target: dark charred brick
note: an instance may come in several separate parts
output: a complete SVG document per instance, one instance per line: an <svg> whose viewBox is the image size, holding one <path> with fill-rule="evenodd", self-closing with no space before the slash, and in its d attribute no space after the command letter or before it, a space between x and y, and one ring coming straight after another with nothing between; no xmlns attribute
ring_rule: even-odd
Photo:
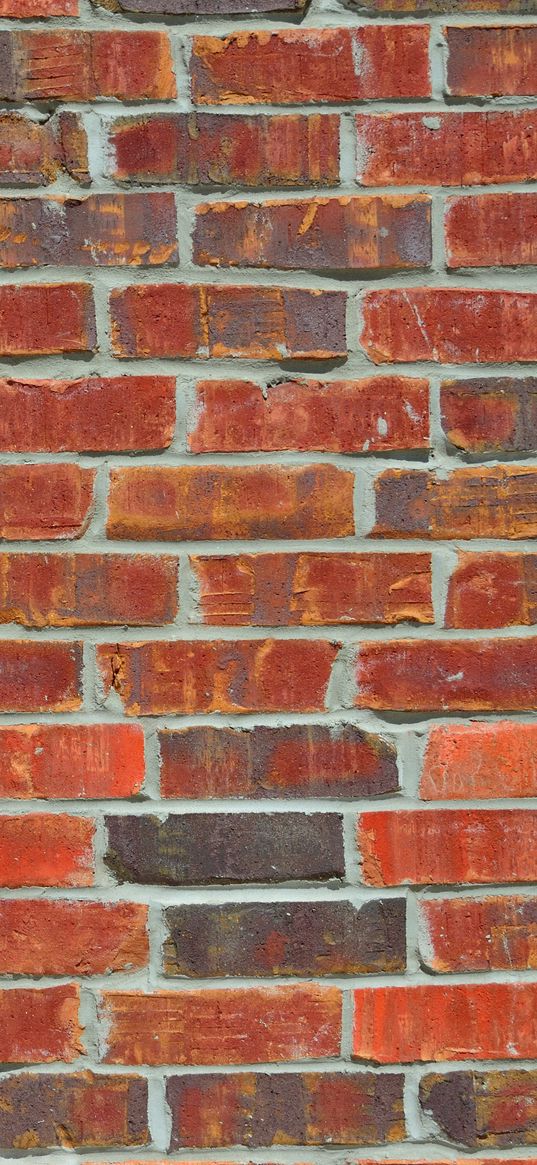
<svg viewBox="0 0 537 1165"><path fill-rule="evenodd" d="M424 1111L431 1116L444 1134L452 1141L472 1149L505 1148L512 1146L537 1144L537 1071L516 1070L483 1072L468 1071L452 1072L445 1075L431 1074L424 1077L420 1085L420 1102Z"/></svg>
<svg viewBox="0 0 537 1165"><path fill-rule="evenodd" d="M137 1075L117 1076L96 1075L85 1071L67 1075L59 1074L48 1075L25 1073L11 1075L0 1081L0 1148L9 1155L11 1150L43 1149L112 1148L147 1144L149 1140L147 1117L147 1082Z"/></svg>
<svg viewBox="0 0 537 1165"><path fill-rule="evenodd" d="M399 790L396 751L393 745L383 738L363 731L350 724L333 726L296 724L277 728L259 726L252 730L206 727L162 731L159 736L162 765L162 792L164 797L249 797L262 798L310 796L314 797L351 798L381 795Z"/></svg>
<svg viewBox="0 0 537 1165"><path fill-rule="evenodd" d="M171 1149L223 1147L240 1144L253 1148L274 1145L381 1145L404 1138L403 1095L403 1078L402 1074L345 1073L341 1072L309 1073L277 1073L210 1074L170 1077L167 1086L167 1098L172 1114Z"/></svg>
<svg viewBox="0 0 537 1165"><path fill-rule="evenodd" d="M311 814L288 813L268 814L194 814L171 815L163 822L153 816L107 817L109 843L105 861L119 881L141 884L181 885L254 882L266 883L343 878L344 866L341 816L334 814Z"/></svg>
<svg viewBox="0 0 537 1165"><path fill-rule="evenodd" d="M185 905L169 908L165 913L169 936L164 945L164 968L167 975L193 977L348 974L403 971L405 967L405 903L402 899L370 900L357 907L351 902L254 903L226 905Z"/></svg>
<svg viewBox="0 0 537 1165"><path fill-rule="evenodd" d="M120 11L153 15L190 16L194 17L207 15L222 16L222 0L115 0ZM225 15L243 15L282 12L297 13L304 9L309 0L226 0ZM110 6L109 0L92 0L106 8Z"/></svg>

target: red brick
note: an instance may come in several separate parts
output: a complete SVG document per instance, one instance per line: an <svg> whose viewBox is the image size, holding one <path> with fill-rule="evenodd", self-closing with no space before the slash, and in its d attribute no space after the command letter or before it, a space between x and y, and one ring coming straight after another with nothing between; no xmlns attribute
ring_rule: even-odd
<svg viewBox="0 0 537 1165"><path fill-rule="evenodd" d="M122 182L178 183L189 186L214 187L235 185L249 188L266 187L334 186L339 181L339 117L335 115L225 115L172 113L133 116L116 120L110 129L111 161L111 176Z"/></svg>
<svg viewBox="0 0 537 1165"><path fill-rule="evenodd" d="M30 799L125 798L139 794L144 778L144 736L140 725L121 724L78 725L46 725L0 726L0 797Z"/></svg>
<svg viewBox="0 0 537 1165"><path fill-rule="evenodd" d="M351 724L324 725L296 724L283 727L256 726L255 730L220 728L209 726L180 729L165 729L159 733L161 764L161 791L163 797L178 798L250 797L255 799L304 797L359 798L399 791L399 780L394 746L382 737L367 733Z"/></svg>
<svg viewBox="0 0 537 1165"><path fill-rule="evenodd" d="M537 697L537 653L530 639L492 639L475 641L447 640L404 640L367 643L360 646L357 667L358 692L355 700L357 707L415 712L441 712L532 711Z"/></svg>
<svg viewBox="0 0 537 1165"><path fill-rule="evenodd" d="M535 505L537 475L533 467L519 467L506 465L455 470L444 477L437 476L433 471L385 470L375 481L376 509L376 522L373 532L374 537L429 537L437 539L507 538L516 539L537 536Z"/></svg>
<svg viewBox="0 0 537 1165"><path fill-rule="evenodd" d="M20 988L0 991L0 1059L6 1063L22 1063L63 1061L72 1062L84 1049L80 1039L82 1032L78 1019L79 989L72 984L39 990Z"/></svg>
<svg viewBox="0 0 537 1165"><path fill-rule="evenodd" d="M0 640L0 712L48 712L77 710L81 704L82 644L74 642L44 642L29 639L25 640Z"/></svg>
<svg viewBox="0 0 537 1165"><path fill-rule="evenodd" d="M530 554L460 553L457 566L450 577L444 625L449 628L493 628L518 625L534 625L537 621L537 556Z"/></svg>
<svg viewBox="0 0 537 1165"><path fill-rule="evenodd" d="M27 814L22 816L4 816L0 818L0 885L9 888L28 886L67 887L78 887L91 886L94 880L93 867L93 848L94 822L88 819L62 814Z"/></svg>
<svg viewBox="0 0 537 1165"><path fill-rule="evenodd" d="M194 36L191 68L193 101L200 104L237 104L264 103L287 104L333 102L394 98L427 98L431 92L428 53L429 29L425 26L368 25L352 29L338 28L244 32L234 33L226 37Z"/></svg>
<svg viewBox="0 0 537 1165"><path fill-rule="evenodd" d="M537 195L508 193L449 199L446 221L446 243L448 268L528 265L535 265L537 261L537 244L534 239L537 228Z"/></svg>
<svg viewBox="0 0 537 1165"><path fill-rule="evenodd" d="M506 377L489 377L467 380L445 380L440 388L440 400L444 433L453 446L468 453L500 452L515 453L533 453L537 442L537 381L532 376L521 379Z"/></svg>
<svg viewBox="0 0 537 1165"><path fill-rule="evenodd" d="M537 28L531 25L482 27L454 26L446 30L448 51L447 72L447 87L450 94L457 97L488 96L533 96L537 93L535 78L537 67Z"/></svg>
<svg viewBox="0 0 537 1165"><path fill-rule="evenodd" d="M148 961L147 907L136 903L121 902L115 903L5 899L0 901L0 973L12 975L78 975L107 974L111 972L130 972L145 967Z"/></svg>
<svg viewBox="0 0 537 1165"><path fill-rule="evenodd" d="M91 517L95 471L72 464L58 464L4 465L0 467L0 537L9 541L19 540L64 539L78 538L84 533Z"/></svg>
<svg viewBox="0 0 537 1165"><path fill-rule="evenodd" d="M406 1063L414 1061L442 1061L472 1059L522 1059L535 1057L537 1049L537 1034L535 1024L535 1009L537 1005L537 984L487 984L432 985L359 989L354 992L354 1019L353 1054L355 1058L387 1063Z"/></svg>
<svg viewBox="0 0 537 1165"><path fill-rule="evenodd" d="M195 577L197 608L204 623L218 625L246 625L269 626L343 624L352 623L391 624L409 620L421 623L434 623L431 594L431 557L425 554L325 554L319 553L281 554L228 556L190 557L190 565Z"/></svg>
<svg viewBox="0 0 537 1165"><path fill-rule="evenodd" d="M0 267L13 269L46 265L89 266L120 266L147 267L177 264L179 256L176 238L177 232L175 199L173 193L154 193L90 195L81 199L63 196L40 198L0 198Z"/></svg>
<svg viewBox="0 0 537 1165"><path fill-rule="evenodd" d="M113 688L119 694L128 715L203 712L217 711L235 713L262 711L314 712L324 711L327 687L339 645L328 641L302 640L258 640L206 642L196 641L153 642L97 647L97 659L105 689Z"/></svg>
<svg viewBox="0 0 537 1165"><path fill-rule="evenodd" d="M108 536L112 538L180 540L344 537L354 534L353 503L353 476L346 471L329 465L294 467L272 465L230 468L225 466L191 467L150 466L112 470L109 500Z"/></svg>
<svg viewBox="0 0 537 1165"><path fill-rule="evenodd" d="M537 796L537 726L533 724L513 723L506 721L495 723L476 723L468 725L451 725L434 727L429 734L420 784L420 796L426 800L478 799Z"/></svg>
<svg viewBox="0 0 537 1165"><path fill-rule="evenodd" d="M108 1063L213 1065L305 1060L339 1056L341 1032L341 992L333 987L303 984L298 986L274 988L212 989L144 994L139 992L103 993L100 1018L106 1026L106 1048L103 1059Z"/></svg>
<svg viewBox="0 0 537 1165"><path fill-rule="evenodd" d="M0 285L0 355L14 357L53 354L68 352L92 352L97 349L92 288L87 284Z"/></svg>
<svg viewBox="0 0 537 1165"><path fill-rule="evenodd" d="M372 291L365 296L364 307L365 326L361 338L362 345L367 355L374 363L431 360L441 364L531 362L537 360L537 294L466 288L410 288Z"/></svg>
<svg viewBox="0 0 537 1165"><path fill-rule="evenodd" d="M358 843L362 858L362 875L366 884L374 886L479 884L535 881L537 868L537 813L530 809L428 809L369 812L362 814L358 829Z"/></svg>
<svg viewBox="0 0 537 1165"><path fill-rule="evenodd" d="M27 627L70 627L117 624L132 625L159 625L173 622L177 612L177 559L160 556L138 555L0 554L0 623L17 623Z"/></svg>
<svg viewBox="0 0 537 1165"><path fill-rule="evenodd" d="M78 16L78 0L0 0L0 16L10 18L26 19L65 16Z"/></svg>
<svg viewBox="0 0 537 1165"><path fill-rule="evenodd" d="M75 380L30 380L18 378L0 379L0 449L6 452L91 452L157 450L170 446L175 429L175 378L160 376L128 376L112 377L91 376Z"/></svg>
<svg viewBox="0 0 537 1165"><path fill-rule="evenodd" d="M169 38L166 32L145 30L133 32L116 30L83 31L71 29L48 29L25 31L1 31L0 36L0 60L3 66L0 83L0 99L12 101L87 101L110 98L129 101L142 100L166 100L177 96Z"/></svg>
<svg viewBox="0 0 537 1165"><path fill-rule="evenodd" d="M465 971L472 972L495 970L537 970L537 898L521 896L499 896L479 899L460 896L448 899L423 899L418 906L423 938L420 943L421 963L433 972Z"/></svg>
<svg viewBox="0 0 537 1165"><path fill-rule="evenodd" d="M356 121L358 156L357 174L361 185L468 186L472 185L533 180L537 175L537 113L533 110L488 109L480 111L442 111L377 114L357 114Z"/></svg>
<svg viewBox="0 0 537 1165"><path fill-rule="evenodd" d="M16 112L7 112L0 116L0 186L34 186L47 185L55 180L61 174L66 173L76 181L85 185L89 183L86 133L80 115L71 112L62 111L42 122L33 121L29 116ZM41 4L41 0L35 0L36 4Z"/></svg>
<svg viewBox="0 0 537 1165"><path fill-rule="evenodd" d="M198 381L194 426L189 437L189 447L194 453L214 452L273 451L287 449L343 453L368 453L429 447L429 388L428 381L394 376L378 377L361 380L324 381L297 379L279 381L264 388L252 382L236 380Z"/></svg>
<svg viewBox="0 0 537 1165"><path fill-rule="evenodd" d="M346 292L257 286L252 287L208 286L163 284L159 285L139 285L112 291L110 298L113 354L119 357L215 358L236 357L279 360L301 358L327 359L346 355L345 320Z"/></svg>
<svg viewBox="0 0 537 1165"><path fill-rule="evenodd" d="M432 253L430 197L423 195L383 195L253 203L204 203L198 206L193 238L195 263L203 265L242 267L271 267L285 269L398 270L426 268L431 264Z"/></svg>
<svg viewBox="0 0 537 1165"><path fill-rule="evenodd" d="M403 1099L403 1075L389 1074L328 1072L318 1073L249 1073L172 1076L167 1081L167 1100L172 1112L172 1149L223 1147L239 1144L249 1147L292 1144L346 1146L385 1144L404 1138Z"/></svg>
<svg viewBox="0 0 537 1165"><path fill-rule="evenodd" d="M12 1073L5 1075L0 1083L0 1146L5 1150L19 1150L60 1149L70 1151L79 1148L115 1148L148 1144L149 1136L147 1121L147 1081L136 1075L97 1075L87 1071L73 1073Z"/></svg>

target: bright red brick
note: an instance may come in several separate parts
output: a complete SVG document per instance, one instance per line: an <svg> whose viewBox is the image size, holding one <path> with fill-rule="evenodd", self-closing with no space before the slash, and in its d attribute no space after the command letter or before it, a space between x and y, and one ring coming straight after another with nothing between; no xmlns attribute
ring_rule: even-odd
<svg viewBox="0 0 537 1165"><path fill-rule="evenodd" d="M77 710L81 704L82 644L71 641L57 642L28 640L0 640L0 712L65 712Z"/></svg>
<svg viewBox="0 0 537 1165"><path fill-rule="evenodd" d="M531 639L493 639L476 641L448 640L403 640L366 643L360 646L358 654L356 706L374 709L416 712L441 712L532 711L537 699L537 653Z"/></svg>
<svg viewBox="0 0 537 1165"><path fill-rule="evenodd" d="M12 285L4 284L0 286L0 355L14 357L65 353L70 352L92 352L96 350L96 331L92 288L87 283L70 284Z"/></svg>
<svg viewBox="0 0 537 1165"><path fill-rule="evenodd" d="M537 621L537 556L531 554L471 553L460 553L456 568L450 577L444 625L449 628L494 628L518 625L534 625Z"/></svg>
<svg viewBox="0 0 537 1165"><path fill-rule="evenodd" d="M449 200L446 221L446 243L448 268L529 265L535 265L537 261L537 243L535 239L537 228L537 194L490 194Z"/></svg>
<svg viewBox="0 0 537 1165"><path fill-rule="evenodd" d="M11 888L28 886L65 887L78 887L91 886L94 880L93 865L93 847L94 825L93 820L62 814L27 814L20 816L4 816L0 818L0 886Z"/></svg>
<svg viewBox="0 0 537 1165"><path fill-rule="evenodd" d="M78 975L107 974L111 972L131 972L145 967L148 961L147 906L134 903L102 903L86 901L61 901L0 899L0 973L28 975Z"/></svg>
<svg viewBox="0 0 537 1165"><path fill-rule="evenodd" d="M534 882L537 875L537 813L530 809L475 809L453 808L367 812L361 815L358 828L358 844L362 861L362 875L366 884L374 886L480 884L495 883Z"/></svg>
<svg viewBox="0 0 537 1165"><path fill-rule="evenodd" d="M373 537L411 537L443 539L501 538L514 539L537 536L537 524L534 501L537 488L537 472L531 467L495 466L453 470L443 478L432 471L386 470L375 481L376 522Z"/></svg>
<svg viewBox="0 0 537 1165"><path fill-rule="evenodd" d="M0 622L15 622L27 627L72 627L115 624L134 625L159 625L173 622L177 612L177 559L161 556L138 555L0 554Z"/></svg>
<svg viewBox="0 0 537 1165"><path fill-rule="evenodd" d="M47 185L55 180L60 174L65 173L84 186L89 183L86 131L79 115L71 112L61 111L43 122L38 122L19 112L7 112L0 116L0 186L34 186ZM41 0L35 0L35 4L41 4Z"/></svg>
<svg viewBox="0 0 537 1165"><path fill-rule="evenodd" d="M537 796L537 724L504 722L494 723L475 723L468 725L450 725L433 727L429 735L420 784L420 795L424 800L480 799Z"/></svg>
<svg viewBox="0 0 537 1165"><path fill-rule="evenodd" d="M531 378L494 377L443 381L440 391L441 417L444 431L450 444L467 452L533 452L537 444L537 379Z"/></svg>
<svg viewBox="0 0 537 1165"><path fill-rule="evenodd" d="M236 104L267 103L284 104L335 102L393 98L427 98L431 92L428 54L429 30L427 26L366 25L352 29L325 28L321 29L238 32L225 37L194 36L191 68L193 101L200 104Z"/></svg>
<svg viewBox="0 0 537 1165"><path fill-rule="evenodd" d="M294 467L276 466L232 467L223 466L193 467L148 466L141 468L127 468L112 470L107 531L110 538L183 540L345 537L354 534L353 501L353 476L346 471L329 465Z"/></svg>
<svg viewBox="0 0 537 1165"><path fill-rule="evenodd" d="M66 539L78 538L84 533L91 517L95 471L75 464L57 463L58 464L4 465L0 467L0 536L7 541L19 540Z"/></svg>
<svg viewBox="0 0 537 1165"><path fill-rule="evenodd" d="M537 968L537 900L534 896L492 896L480 899L463 896L445 899L425 898L418 905L421 932L420 955L422 965L435 972L475 972L495 970L533 970Z"/></svg>
<svg viewBox="0 0 537 1165"><path fill-rule="evenodd" d="M534 96L537 92L535 77L537 66L537 27L530 25L481 27L455 26L446 29L448 51L447 74L448 93L456 97L505 96Z"/></svg>
<svg viewBox="0 0 537 1165"><path fill-rule="evenodd" d="M119 357L215 358L234 357L277 360L303 358L327 359L346 355L345 318L346 292L257 286L252 287L208 286L163 284L159 285L139 285L111 291L110 301L113 354Z"/></svg>
<svg viewBox="0 0 537 1165"><path fill-rule="evenodd" d="M83 1032L78 1020L79 990L74 984L41 990L24 988L5 989L0 991L0 1058L5 1063L22 1063L63 1061L72 1062L84 1049L80 1038Z"/></svg>
<svg viewBox="0 0 537 1165"><path fill-rule="evenodd" d="M0 36L0 57L3 67L0 82L0 98L9 101L48 101L52 100L83 101L111 98L128 101L145 100L166 100L177 96L169 38L166 32L148 30L144 31L48 29L25 31L1 31Z"/></svg>
<svg viewBox="0 0 537 1165"><path fill-rule="evenodd" d="M425 554L373 554L303 553L291 554L191 557L190 564L195 576L197 605L202 621L207 624L275 626L362 623L394 624L401 621L434 622L431 594L431 558Z"/></svg>
<svg viewBox="0 0 537 1165"><path fill-rule="evenodd" d="M0 726L0 797L28 799L125 798L139 794L144 778L144 736L140 726L127 724L73 725L45 725Z"/></svg>
<svg viewBox="0 0 537 1165"><path fill-rule="evenodd" d="M106 692L113 688L119 694L128 715L203 712L215 711L237 713L260 711L314 712L324 710L327 687L339 645L333 642L309 640L257 640L200 642L174 641L97 647L97 660Z"/></svg>
<svg viewBox="0 0 537 1165"><path fill-rule="evenodd" d="M303 984L298 986L274 988L212 989L144 994L140 992L104 993L101 1008L101 1018L106 1027L106 1048L103 1058L106 1063L131 1064L173 1064L212 1065L305 1060L339 1056L341 1033L341 992L333 987Z"/></svg>
<svg viewBox="0 0 537 1165"><path fill-rule="evenodd" d="M339 180L339 117L335 115L215 115L200 113L173 113L132 116L115 121L109 131L112 154L111 177L123 182L179 183L183 185L212 187L236 185L250 187L334 186Z"/></svg>
<svg viewBox="0 0 537 1165"><path fill-rule="evenodd" d="M537 175L537 113L533 110L499 110L487 109L480 111L442 111L377 114L358 114L356 118L357 144L357 178L362 185L468 186L472 185L533 180Z"/></svg>
<svg viewBox="0 0 537 1165"><path fill-rule="evenodd" d="M325 381L297 379L286 380L263 387L250 381L218 380L198 382L194 425L189 436L189 447L194 453L213 452L270 451L287 449L344 453L372 453L390 450L426 448L429 443L429 387L427 381L403 377L379 376L362 380Z"/></svg>

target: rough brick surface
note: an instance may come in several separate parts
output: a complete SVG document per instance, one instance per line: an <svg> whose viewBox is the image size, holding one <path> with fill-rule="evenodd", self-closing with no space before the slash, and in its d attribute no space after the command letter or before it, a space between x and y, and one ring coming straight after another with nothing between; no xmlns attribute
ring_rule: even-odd
<svg viewBox="0 0 537 1165"><path fill-rule="evenodd" d="M118 1149L129 1146L144 1146L149 1140L147 1121L147 1082L136 1075L113 1076L85 1071L75 1073L40 1075L36 1073L18 1073L7 1076L0 1086L0 1143L4 1151L101 1148Z"/></svg>
<svg viewBox="0 0 537 1165"><path fill-rule="evenodd" d="M537 1140L536 1101L537 1097L537 1073L533 1071L459 1071L442 1074L425 1074L420 1085L420 1100L423 1111L432 1118L443 1137L474 1150L536 1144Z"/></svg>

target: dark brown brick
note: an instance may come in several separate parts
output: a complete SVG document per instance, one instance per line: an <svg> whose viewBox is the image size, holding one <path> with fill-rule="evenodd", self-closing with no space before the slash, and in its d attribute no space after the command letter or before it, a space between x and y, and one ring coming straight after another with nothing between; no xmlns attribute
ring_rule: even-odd
<svg viewBox="0 0 537 1165"><path fill-rule="evenodd" d="M420 1083L420 1102L425 1113L433 1118L444 1137L472 1149L482 1149L537 1144L537 1071L518 1070L485 1072L465 1071L426 1075Z"/></svg>
<svg viewBox="0 0 537 1165"><path fill-rule="evenodd" d="M97 1075L86 1071L77 1073L45 1075L30 1073L18 1073L4 1077L0 1083L0 1148L9 1155L11 1151L50 1149L109 1148L145 1145L149 1140L147 1117L147 1081L137 1075L117 1076Z"/></svg>
<svg viewBox="0 0 537 1165"><path fill-rule="evenodd" d="M344 877L342 818L338 814L260 813L223 814L172 814L163 821L154 816L107 816L108 848L105 858L106 864L120 882L167 885L203 885L250 882L269 883L318 880Z"/></svg>

